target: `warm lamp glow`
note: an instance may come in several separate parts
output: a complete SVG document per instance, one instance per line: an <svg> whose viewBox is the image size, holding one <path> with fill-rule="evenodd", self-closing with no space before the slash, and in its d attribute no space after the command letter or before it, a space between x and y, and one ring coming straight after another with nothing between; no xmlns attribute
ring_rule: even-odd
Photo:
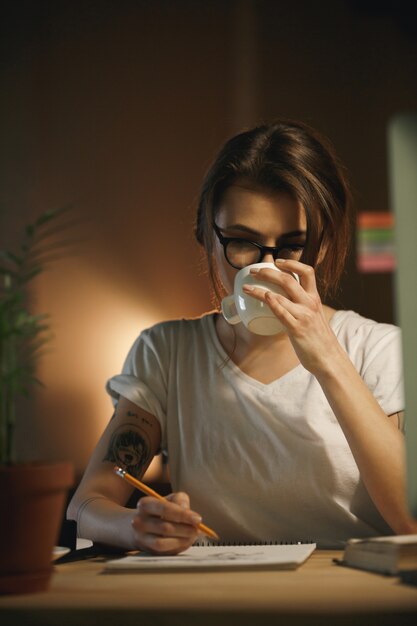
<svg viewBox="0 0 417 626"><path fill-rule="evenodd" d="M65 446L78 470L82 472L95 444L111 417L113 410L111 400L105 390L105 383L112 376L120 372L125 358L134 340L142 330L161 320L164 314L155 310L143 294L137 293L133 295L125 293L106 278L93 272L78 260L65 263L64 273L66 289L62 285L62 262L58 271L46 273L38 283L36 293L36 310L50 312L52 328L54 335L50 351L40 362L39 376L46 386L46 390L38 395L43 422L47 419L50 427L44 428L46 437L51 439L50 446L56 445L57 432L60 439L65 438ZM59 427L55 422L59 411Z"/></svg>

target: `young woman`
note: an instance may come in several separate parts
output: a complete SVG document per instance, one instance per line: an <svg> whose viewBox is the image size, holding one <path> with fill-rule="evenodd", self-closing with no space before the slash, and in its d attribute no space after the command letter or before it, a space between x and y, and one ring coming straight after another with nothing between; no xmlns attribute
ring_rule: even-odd
<svg viewBox="0 0 417 626"><path fill-rule="evenodd" d="M394 533L417 532L406 506L402 422L403 405L399 330L394 326L370 321L351 311L336 311L322 302L337 285L347 253L352 216L348 189L342 169L330 146L316 132L300 123L281 121L243 132L226 143L205 178L197 214L196 235L205 250L210 274L218 299L233 292L234 277L241 267L262 261L275 263L281 272L261 268L258 277L282 288L286 296L249 288L250 297L265 301L287 330L271 337L253 334L241 324L231 327L217 311L195 319L169 321L144 331L133 345L121 374L111 379L107 386L117 408L96 449L67 513L77 521L79 535L110 545L168 554L179 553L195 541L201 519L227 541L313 540L322 546L341 546L348 538ZM163 503L151 497L141 497L135 510L124 507L133 489L112 472L116 462L140 479L155 454L162 449L168 456L173 493ZM299 274L299 284L290 274Z"/></svg>

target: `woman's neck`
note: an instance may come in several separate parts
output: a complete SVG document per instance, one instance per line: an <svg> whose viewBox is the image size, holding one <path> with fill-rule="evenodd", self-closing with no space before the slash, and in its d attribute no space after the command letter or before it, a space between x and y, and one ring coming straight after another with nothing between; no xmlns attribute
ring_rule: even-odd
<svg viewBox="0 0 417 626"><path fill-rule="evenodd" d="M279 378L299 365L299 361L287 333L283 332L272 336L265 336L257 335L247 330L243 323L231 327L220 314L216 319L216 331L220 342L230 359L245 373L263 383L267 384ZM336 310L324 306L326 316L329 321Z"/></svg>
<svg viewBox="0 0 417 626"><path fill-rule="evenodd" d="M265 336L256 334L248 330L242 323L232 326L228 324L220 313L216 319L216 332L224 348L229 355L238 347L250 351L252 350L257 351L260 349L265 350L281 350L283 345L287 344L289 340L287 333L283 332L276 335ZM332 318L336 310L323 304L324 312L328 321Z"/></svg>

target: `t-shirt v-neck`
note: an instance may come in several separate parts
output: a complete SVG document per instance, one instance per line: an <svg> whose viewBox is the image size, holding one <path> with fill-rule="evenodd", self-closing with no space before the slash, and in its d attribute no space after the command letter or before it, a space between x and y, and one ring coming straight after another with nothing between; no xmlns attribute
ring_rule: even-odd
<svg viewBox="0 0 417 626"><path fill-rule="evenodd" d="M211 340L216 350L221 358L222 367L226 375L228 373L234 376L239 376L245 382L261 390L270 391L283 384L289 380L298 378L302 374L307 372L301 363L300 363L269 383L264 383L244 372L229 356L223 347L217 335L215 323L216 315L214 314L206 318L208 328Z"/></svg>
<svg viewBox="0 0 417 626"><path fill-rule="evenodd" d="M311 375L305 370L304 366L300 363L269 383L264 383L244 372L228 355L222 345L217 335L215 322L216 320L216 313L205 318L208 328L211 340L222 361L222 367L233 375L237 375L245 382L253 386L266 391L274 389L289 381L298 379L304 374ZM340 310L335 312L329 320L329 324L333 331L337 334L337 328L339 324L339 318L343 318L347 311Z"/></svg>

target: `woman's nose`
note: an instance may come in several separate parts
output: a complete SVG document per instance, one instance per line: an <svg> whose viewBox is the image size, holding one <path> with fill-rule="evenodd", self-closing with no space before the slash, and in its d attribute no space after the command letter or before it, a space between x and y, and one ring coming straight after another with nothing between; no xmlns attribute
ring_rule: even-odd
<svg viewBox="0 0 417 626"><path fill-rule="evenodd" d="M262 262L269 263L274 263L274 258L272 254L272 253L269 252L265 254L262 259Z"/></svg>

